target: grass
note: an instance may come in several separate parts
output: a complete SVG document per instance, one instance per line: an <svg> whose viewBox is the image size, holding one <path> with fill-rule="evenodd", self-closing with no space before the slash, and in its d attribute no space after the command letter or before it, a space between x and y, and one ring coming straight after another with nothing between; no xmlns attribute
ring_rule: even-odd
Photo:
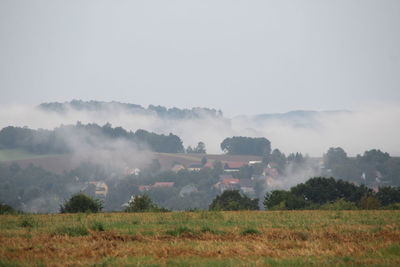
<svg viewBox="0 0 400 267"><path fill-rule="evenodd" d="M63 227L59 227L52 233L55 235L67 235L73 237L81 236L85 236L89 234L89 233L88 229L84 226L61 226Z"/></svg>
<svg viewBox="0 0 400 267"><path fill-rule="evenodd" d="M115 213L36 215L0 215L0 266L174 266L354 266L400 266L400 211L393 211L343 211L339 214L335 211L328 211L210 212L201 211L178 213Z"/></svg>

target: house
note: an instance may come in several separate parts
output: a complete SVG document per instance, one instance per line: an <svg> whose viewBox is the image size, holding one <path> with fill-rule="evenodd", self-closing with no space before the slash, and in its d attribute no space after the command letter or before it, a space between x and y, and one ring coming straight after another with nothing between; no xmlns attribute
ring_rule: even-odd
<svg viewBox="0 0 400 267"><path fill-rule="evenodd" d="M86 183L89 184L95 185L95 196L98 197L106 197L108 193L108 188L107 184L103 181L93 181Z"/></svg>
<svg viewBox="0 0 400 267"><path fill-rule="evenodd" d="M218 176L220 177L218 178L223 179L231 179L234 177L230 174L222 174Z"/></svg>
<svg viewBox="0 0 400 267"><path fill-rule="evenodd" d="M152 188L163 187L172 187L174 186L174 182L156 182L152 187Z"/></svg>
<svg viewBox="0 0 400 267"><path fill-rule="evenodd" d="M125 170L125 174L128 175L133 175L137 176L139 175L141 171L140 169L135 167L131 168L127 167Z"/></svg>
<svg viewBox="0 0 400 267"><path fill-rule="evenodd" d="M226 162L224 165L224 171L227 172L234 172L239 171L239 169L243 166L247 165L247 163L245 162Z"/></svg>
<svg viewBox="0 0 400 267"><path fill-rule="evenodd" d="M179 197L184 197L186 195L190 195L190 194L198 192L198 190L196 186L192 185L187 185L185 186L181 189L179 195L181 196Z"/></svg>
<svg viewBox="0 0 400 267"><path fill-rule="evenodd" d="M171 171L176 172L174 173L178 173L181 169L182 170L186 168L181 164L175 164L171 169Z"/></svg>
<svg viewBox="0 0 400 267"><path fill-rule="evenodd" d="M248 164L249 165L251 166L256 164L260 164L263 162L261 161L249 161Z"/></svg>
<svg viewBox="0 0 400 267"><path fill-rule="evenodd" d="M152 185L139 185L138 187L139 191L143 192L151 190L153 188L168 187L172 187L174 186L174 182L157 182Z"/></svg>
<svg viewBox="0 0 400 267"><path fill-rule="evenodd" d="M150 185L139 185L138 187L139 191L143 192L148 191L153 187Z"/></svg>
<svg viewBox="0 0 400 267"><path fill-rule="evenodd" d="M211 162L209 161L202 167L206 168L204 167L212 168L210 169L214 168L214 164L213 166L214 162Z"/></svg>
<svg viewBox="0 0 400 267"><path fill-rule="evenodd" d="M232 190L239 189L239 179L233 178L223 178L218 182L214 185L214 186L222 192L226 190Z"/></svg>
<svg viewBox="0 0 400 267"><path fill-rule="evenodd" d="M255 184L255 183L253 179L240 179L239 182L240 190L247 194L254 194L255 192L254 188Z"/></svg>
<svg viewBox="0 0 400 267"><path fill-rule="evenodd" d="M201 164L193 164L189 166L188 169L190 171L200 171L203 167L203 165Z"/></svg>
<svg viewBox="0 0 400 267"><path fill-rule="evenodd" d="M269 176L275 178L279 176L279 174L277 168L273 167L272 165L268 164L266 168L264 168L263 173L264 176Z"/></svg>

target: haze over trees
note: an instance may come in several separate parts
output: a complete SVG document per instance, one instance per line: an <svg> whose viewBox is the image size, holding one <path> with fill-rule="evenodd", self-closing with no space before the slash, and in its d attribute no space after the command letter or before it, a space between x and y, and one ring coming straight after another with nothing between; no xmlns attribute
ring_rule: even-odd
<svg viewBox="0 0 400 267"><path fill-rule="evenodd" d="M61 102L55 102L43 103L39 105L39 108L45 111L54 112L63 114L71 110L97 112L112 112L116 113L123 110L131 114L137 114L141 115L144 114L151 115L155 114L161 118L166 119L193 119L205 116L213 118L222 117L222 111L208 108L200 108L182 109L174 107L172 108L168 108L161 106L149 105L147 109L138 104L123 103L114 101L110 102L98 101L93 101L72 100L72 101L60 103Z"/></svg>
<svg viewBox="0 0 400 267"><path fill-rule="evenodd" d="M10 149L17 148L21 148L33 152L42 154L51 153L70 153L74 149L73 145L78 143L107 148L107 140L115 141L119 140L124 141L138 149L148 149L156 152L173 153L183 152L184 150L181 139L177 136L171 133L168 135L152 133L144 130L138 130L135 132L127 131L121 127L117 127L113 128L109 123L102 126L95 124L89 124L85 125L79 122L75 125L63 125L53 130L42 130L44 129L35 130L27 128L9 126L4 128L0 132L0 148Z"/></svg>

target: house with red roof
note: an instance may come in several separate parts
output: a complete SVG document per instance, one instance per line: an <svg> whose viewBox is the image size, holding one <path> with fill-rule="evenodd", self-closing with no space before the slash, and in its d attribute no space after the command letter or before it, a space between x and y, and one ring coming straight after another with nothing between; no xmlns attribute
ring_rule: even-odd
<svg viewBox="0 0 400 267"><path fill-rule="evenodd" d="M172 187L174 186L174 182L157 182L152 186L153 188L160 187Z"/></svg>
<svg viewBox="0 0 400 267"><path fill-rule="evenodd" d="M218 182L214 185L214 186L222 192L226 190L232 190L239 189L239 179L233 178L223 178Z"/></svg>
<svg viewBox="0 0 400 267"><path fill-rule="evenodd" d="M224 164L224 171L227 172L234 172L239 171L239 169L243 166L247 165L249 163L245 162L235 162L229 161Z"/></svg>

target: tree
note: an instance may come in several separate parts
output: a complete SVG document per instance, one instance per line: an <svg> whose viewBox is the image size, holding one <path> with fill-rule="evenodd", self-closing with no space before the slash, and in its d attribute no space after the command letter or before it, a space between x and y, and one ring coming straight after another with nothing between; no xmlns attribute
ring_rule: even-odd
<svg viewBox="0 0 400 267"><path fill-rule="evenodd" d="M197 146L194 150L195 153L205 154L206 152L205 144L204 143L200 141Z"/></svg>
<svg viewBox="0 0 400 267"><path fill-rule="evenodd" d="M245 195L241 195L239 191L237 190L226 190L220 195L215 198L212 202L209 207L209 210L257 210L259 209L258 204L258 199L251 199L247 196Z"/></svg>
<svg viewBox="0 0 400 267"><path fill-rule="evenodd" d="M332 169L339 165L341 165L345 163L348 158L346 153L342 148L338 147L336 148L329 148L329 149L325 155L324 153L323 159L325 168L330 169Z"/></svg>
<svg viewBox="0 0 400 267"><path fill-rule="evenodd" d="M396 188L392 187L380 187L378 192L377 192L376 196L382 205L385 206L396 203L400 203L400 187Z"/></svg>
<svg viewBox="0 0 400 267"><path fill-rule="evenodd" d="M271 154L270 158L270 162L272 162L276 164L279 173L282 174L285 169L286 161L287 161L286 158L285 154L281 153L279 149L274 149Z"/></svg>
<svg viewBox="0 0 400 267"><path fill-rule="evenodd" d="M103 208L103 201L102 201L98 199L94 199L91 197L81 193L79 193L74 195L62 206L60 206L60 212L63 213L74 213L90 211L95 213L100 212Z"/></svg>
<svg viewBox="0 0 400 267"><path fill-rule="evenodd" d="M124 210L127 212L150 212L163 211L167 211L167 209L161 208L154 204L152 200L148 195L144 194L142 195L136 195L133 200L129 203L129 207L128 207Z"/></svg>
<svg viewBox="0 0 400 267"><path fill-rule="evenodd" d="M230 155L252 155L261 156L265 157L270 155L271 151L271 145L269 140L265 138L255 138L235 136L236 137L228 138L224 139L220 146L222 150L226 153Z"/></svg>
<svg viewBox="0 0 400 267"><path fill-rule="evenodd" d="M12 207L6 204L0 203L0 214L15 214L16 212Z"/></svg>
<svg viewBox="0 0 400 267"><path fill-rule="evenodd" d="M201 160L201 164L204 166L207 162L207 159L204 155Z"/></svg>
<svg viewBox="0 0 400 267"><path fill-rule="evenodd" d="M299 196L294 195L293 193L289 191L279 190L275 190L270 193L265 194L264 202L263 202L265 209L283 209L292 210L305 208L307 205L306 201L301 197Z"/></svg>

